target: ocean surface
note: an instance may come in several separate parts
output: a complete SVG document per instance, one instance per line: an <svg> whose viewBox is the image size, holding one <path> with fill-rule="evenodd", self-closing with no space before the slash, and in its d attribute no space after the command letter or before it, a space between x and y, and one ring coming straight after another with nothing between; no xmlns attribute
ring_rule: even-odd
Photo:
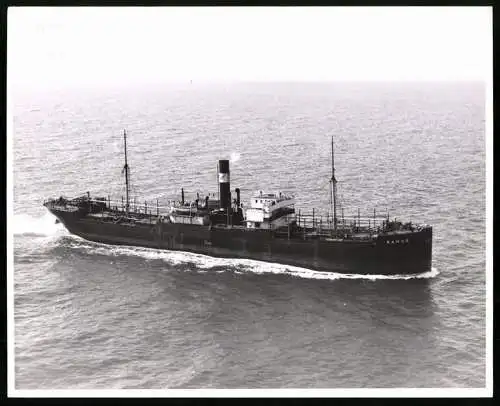
<svg viewBox="0 0 500 406"><path fill-rule="evenodd" d="M485 86L480 83L253 83L213 85L194 84L35 92L13 91L13 144L14 216L10 224L14 249L15 389L226 388L474 388L485 387ZM346 212L390 212L391 217L434 225L433 270L417 277L342 275L247 260L219 259L193 254L97 244L70 235L42 205L44 198L90 194L120 199L124 192L122 130L127 129L133 197L142 203L179 199L181 186L188 196L217 191L216 168L218 159L231 159L231 188L240 187L244 202L257 190L290 192L296 196L297 208L327 211L329 203L330 141L334 136L337 187Z"/></svg>

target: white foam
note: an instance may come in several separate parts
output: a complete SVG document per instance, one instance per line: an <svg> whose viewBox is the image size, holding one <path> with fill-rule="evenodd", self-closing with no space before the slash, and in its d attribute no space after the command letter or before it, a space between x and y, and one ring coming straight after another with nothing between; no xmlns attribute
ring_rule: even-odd
<svg viewBox="0 0 500 406"><path fill-rule="evenodd" d="M60 223L56 225L56 217L48 211L42 217L36 217L26 214L20 214L14 215L12 223L12 229L13 235L55 236L56 235L62 235L67 234L65 227Z"/></svg>
<svg viewBox="0 0 500 406"><path fill-rule="evenodd" d="M433 278L439 274L436 268L424 273L411 275L382 275L372 274L368 275L362 274L348 274L333 272L324 272L293 266L247 259L234 259L210 257L205 255L186 252L162 250L129 246L116 246L90 242L76 237L77 242L73 247L83 249L90 254L94 254L120 256L122 255L139 257L149 260L160 260L175 266L186 264L194 265L201 272L207 272L210 268L222 267L227 268L231 272L238 274L249 272L259 274L284 274L297 277L311 279L333 280L342 279L355 279L378 280L382 279L399 280ZM219 273L224 271L217 270Z"/></svg>

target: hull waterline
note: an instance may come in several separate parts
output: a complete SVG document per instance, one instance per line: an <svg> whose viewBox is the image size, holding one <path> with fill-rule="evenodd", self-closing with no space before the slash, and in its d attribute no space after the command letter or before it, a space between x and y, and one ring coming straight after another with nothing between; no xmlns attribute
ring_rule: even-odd
<svg viewBox="0 0 500 406"><path fill-rule="evenodd" d="M112 245L123 245L157 249L189 252L223 258L235 258L248 259L301 267L318 271L360 274L397 275L420 274L431 270L432 228L420 233L399 234L390 241L386 236L375 241L337 241L302 239L290 239L276 236L266 230L250 231L235 227L205 227L197 225L175 224L163 224L161 230L156 223L131 225L104 223L86 218L79 218L71 213L50 210L64 225L70 233L90 241Z"/></svg>

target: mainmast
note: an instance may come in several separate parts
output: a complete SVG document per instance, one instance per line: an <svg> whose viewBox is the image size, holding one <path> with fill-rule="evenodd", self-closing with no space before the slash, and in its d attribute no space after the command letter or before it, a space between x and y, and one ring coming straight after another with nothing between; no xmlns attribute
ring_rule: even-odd
<svg viewBox="0 0 500 406"><path fill-rule="evenodd" d="M332 138L332 147L331 151L332 155L332 176L330 181L331 183L331 198L333 217L334 226L334 230L338 229L337 228L337 220L336 203L337 197L336 188L336 184L337 182L335 177L334 156L334 150L333 135Z"/></svg>
<svg viewBox="0 0 500 406"><path fill-rule="evenodd" d="M124 140L125 160L125 164L122 172L125 171L126 191L126 213L128 216L129 212L129 168L127 158L127 143L126 132L124 129Z"/></svg>

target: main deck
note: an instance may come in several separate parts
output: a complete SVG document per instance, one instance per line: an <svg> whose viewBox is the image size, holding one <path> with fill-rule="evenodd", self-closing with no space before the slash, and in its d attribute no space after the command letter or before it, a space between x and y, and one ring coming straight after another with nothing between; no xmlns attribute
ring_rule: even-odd
<svg viewBox="0 0 500 406"><path fill-rule="evenodd" d="M233 224L223 216L217 217L218 221L204 221L209 216L190 215L172 215L168 205L151 204L133 205L127 211L122 202L101 198L84 200L78 199L67 199L61 198L56 200L49 200L43 203L48 207L58 211L77 212L83 201L89 207L84 217L97 222L119 224L156 226L160 223L172 223L212 228L264 233L272 234L276 238L312 240L317 239L333 241L360 240L375 240L382 236L391 237L398 241L406 242L404 236L419 232L429 226L425 225L415 225L409 222L404 224L395 220L390 221L388 215L378 215L375 210L371 216L361 216L360 210L356 216L342 216L336 220L329 214L320 215L314 210L307 213L300 210L296 213L292 213L286 216L286 223L277 227L259 230L247 227L244 221L239 224Z"/></svg>

